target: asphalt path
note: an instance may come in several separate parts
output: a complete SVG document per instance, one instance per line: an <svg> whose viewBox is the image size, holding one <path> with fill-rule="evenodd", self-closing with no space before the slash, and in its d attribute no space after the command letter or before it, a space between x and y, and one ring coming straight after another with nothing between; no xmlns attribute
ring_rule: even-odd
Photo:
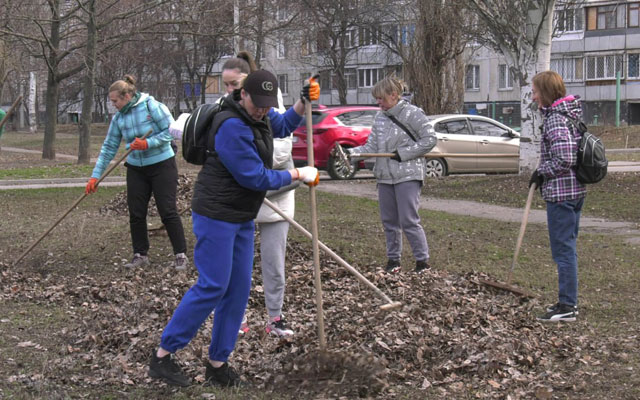
<svg viewBox="0 0 640 400"><path fill-rule="evenodd" d="M423 196L419 208L459 215L511 222L521 222L523 215L523 209L500 206L470 201L431 198ZM359 171L356 175L356 179L349 181L333 181L322 171L321 176L322 184L318 185L318 190L342 195L363 197L377 200L377 192L373 176L370 171ZM640 233L637 224L617 221L609 221L599 218L582 217L580 223L582 231L612 234L623 236L629 243L640 244ZM33 189L63 187L86 187L87 178L57 178L50 179L0 180L0 190ZM609 173L640 171L640 162L614 161L609 163ZM535 224L546 224L546 210L531 209L528 219L528 223ZM125 177L113 176L107 178L99 185L104 186L122 186L126 184ZM41 151L29 150L7 147L2 147L2 151L13 151L25 153L37 153L41 155ZM71 159L77 160L76 156L57 154L56 158ZM640 149L619 149L610 152L640 151ZM371 180L370 185L366 180Z"/></svg>

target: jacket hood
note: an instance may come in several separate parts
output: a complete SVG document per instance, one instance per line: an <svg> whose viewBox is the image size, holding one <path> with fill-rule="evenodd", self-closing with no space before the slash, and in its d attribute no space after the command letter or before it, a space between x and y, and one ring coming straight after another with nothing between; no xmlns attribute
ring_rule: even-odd
<svg viewBox="0 0 640 400"><path fill-rule="evenodd" d="M152 98L149 94L145 93L141 93L139 100L136 102L134 106L136 106L144 102L150 100L148 99Z"/></svg>
<svg viewBox="0 0 640 400"><path fill-rule="evenodd" d="M557 100L552 104L548 107L542 107L542 113L546 116L553 112L565 113L569 114L572 118L577 119L581 119L582 115L582 109L580 101L580 97L576 95L568 95L568 96L561 98Z"/></svg>

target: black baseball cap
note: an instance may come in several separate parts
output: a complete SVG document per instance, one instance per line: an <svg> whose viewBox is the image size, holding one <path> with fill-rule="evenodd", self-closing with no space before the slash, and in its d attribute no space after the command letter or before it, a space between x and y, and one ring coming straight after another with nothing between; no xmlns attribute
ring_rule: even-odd
<svg viewBox="0 0 640 400"><path fill-rule="evenodd" d="M270 72L265 70L258 70L249 74L245 80L243 87L246 92L250 94L251 100L256 107L263 108L278 107L278 102L277 98L278 86L277 78Z"/></svg>

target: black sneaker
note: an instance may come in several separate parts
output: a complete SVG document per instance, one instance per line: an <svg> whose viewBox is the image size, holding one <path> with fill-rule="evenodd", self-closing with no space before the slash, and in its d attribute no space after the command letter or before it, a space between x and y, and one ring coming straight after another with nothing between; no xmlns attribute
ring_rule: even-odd
<svg viewBox="0 0 640 400"><path fill-rule="evenodd" d="M388 262L385 268L386 273L387 272L394 273L399 272L401 268L400 264L400 261L395 259L388 259Z"/></svg>
<svg viewBox="0 0 640 400"><path fill-rule="evenodd" d="M149 368L148 374L151 378L160 379L170 385L175 386L180 386L185 387L190 386L190 381L183 373L181 367L176 362L170 354L161 358L158 358L154 349Z"/></svg>
<svg viewBox="0 0 640 400"><path fill-rule="evenodd" d="M416 260L416 265L415 272L418 273L424 270L432 268L431 267L431 265L425 260L418 260L417 262Z"/></svg>
<svg viewBox="0 0 640 400"><path fill-rule="evenodd" d="M234 369L225 362L221 367L217 368L213 367L210 362L206 362L206 368L205 379L206 383L213 386L226 387L238 387L245 386L246 384L235 371Z"/></svg>
<svg viewBox="0 0 640 400"><path fill-rule="evenodd" d="M537 320L547 322L552 322L563 321L572 322L576 320L577 312L577 308L574 306L559 303L555 306L550 307L548 308L553 310L547 312L543 315L537 318Z"/></svg>
<svg viewBox="0 0 640 400"><path fill-rule="evenodd" d="M561 303L556 303L556 304L549 306L546 308L546 312L554 312L560 307ZM575 313L576 315L580 314L578 312L577 306L574 306Z"/></svg>

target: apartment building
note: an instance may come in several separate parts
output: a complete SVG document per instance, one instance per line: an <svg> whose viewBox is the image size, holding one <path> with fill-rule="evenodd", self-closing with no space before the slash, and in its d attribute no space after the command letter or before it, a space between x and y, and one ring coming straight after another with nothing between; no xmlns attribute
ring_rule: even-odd
<svg viewBox="0 0 640 400"><path fill-rule="evenodd" d="M619 120L622 125L640 124L640 1L616 1L586 0L580 7L555 10L555 33L552 42L550 69L557 71L563 78L569 93L579 95L583 100L585 121L590 124L611 125L616 123L616 104L619 97ZM510 125L519 125L519 87L509 74L503 58L486 49L473 49L466 68L465 90L465 111L495 117ZM616 81L619 75L620 79L619 88Z"/></svg>

